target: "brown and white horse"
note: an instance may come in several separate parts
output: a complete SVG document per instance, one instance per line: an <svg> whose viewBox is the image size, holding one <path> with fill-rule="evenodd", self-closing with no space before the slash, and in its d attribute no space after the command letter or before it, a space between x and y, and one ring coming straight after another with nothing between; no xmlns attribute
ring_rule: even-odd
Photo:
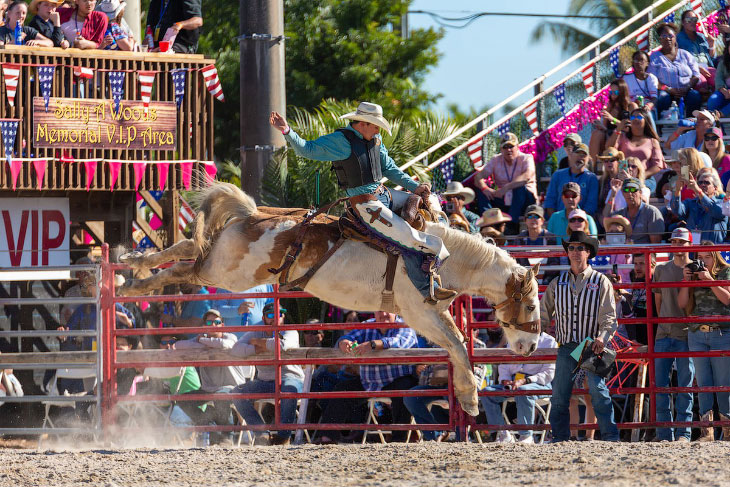
<svg viewBox="0 0 730 487"><path fill-rule="evenodd" d="M146 279L129 281L121 292L126 295L146 294L170 284L193 283L218 287L240 293L257 285L277 282L278 277L267 269L280 267L290 243L294 241L305 210L257 207L252 198L230 183L215 183L200 195L200 210L196 219L193 238L178 243L166 250L144 254L133 252L122 256L120 260L137 269L148 269L172 261L192 259L196 262L179 262ZM498 303L496 314L503 327L512 351L526 357L536 349L539 333L539 305L535 275L538 270L522 268L503 250L488 244L478 237L430 222L424 231L442 238L451 255L439 270L444 287L463 293L485 296L491 303ZM314 275L306 286L306 291L327 302L343 308L365 311L376 311L380 307L386 261L384 254L360 242L347 240ZM402 317L409 326L448 352L454 366L454 388L462 407L470 415L478 415L477 386L461 335L448 311L449 302L441 302L437 305L424 304L423 298L407 276L403 263L400 259L393 287L396 304ZM305 237L302 252L290 271L289 280L303 275L338 240L337 226L313 225ZM316 221L322 223L334 221L331 217L319 216Z"/></svg>

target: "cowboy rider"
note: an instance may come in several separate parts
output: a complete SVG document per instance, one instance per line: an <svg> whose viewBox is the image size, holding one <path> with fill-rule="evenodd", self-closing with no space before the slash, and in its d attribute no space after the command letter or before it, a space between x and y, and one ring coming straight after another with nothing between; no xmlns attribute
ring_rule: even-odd
<svg viewBox="0 0 730 487"><path fill-rule="evenodd" d="M409 278L424 297L426 302L432 304L455 297L456 292L439 286L437 280L432 278L437 267L449 255L440 238L420 232L414 229L395 213L403 204L409 194L386 188L379 182L384 177L425 199L430 195L430 185L418 183L398 168L383 144L379 132L381 128L391 134L390 123L382 116L382 106L362 101L355 112L345 114L340 118L351 120L350 125L312 141L306 141L293 131L283 116L273 111L270 116L270 124L280 131L298 155L317 161L332 161L339 185L349 198L350 205L361 221L378 235L410 251L401 252Z"/></svg>

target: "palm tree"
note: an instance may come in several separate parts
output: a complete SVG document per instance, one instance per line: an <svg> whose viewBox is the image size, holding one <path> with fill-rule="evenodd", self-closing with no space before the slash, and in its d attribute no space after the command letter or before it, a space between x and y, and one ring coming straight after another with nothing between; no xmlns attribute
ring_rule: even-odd
<svg viewBox="0 0 730 487"><path fill-rule="evenodd" d="M601 17L590 19L568 19L564 21L546 21L534 29L530 36L531 42L535 43L543 41L546 37L550 37L559 45L564 54L571 54L581 50L655 2L655 0L571 0L567 14L572 15L587 15ZM631 24L609 41L609 45L625 37L638 28L645 21L641 20ZM658 10L662 12L677 4L679 0L672 0L661 6ZM575 25L580 21L585 22L585 26ZM655 17L659 15L655 13Z"/></svg>

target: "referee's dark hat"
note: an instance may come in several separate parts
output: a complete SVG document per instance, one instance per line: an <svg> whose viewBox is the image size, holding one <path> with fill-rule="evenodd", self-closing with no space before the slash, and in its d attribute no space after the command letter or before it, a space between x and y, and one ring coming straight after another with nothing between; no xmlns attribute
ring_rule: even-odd
<svg viewBox="0 0 730 487"><path fill-rule="evenodd" d="M567 253L569 243L579 243L583 244L589 248L590 253L589 258L591 259L595 257L597 253L599 246L599 242L597 239L590 237L581 231L573 231L568 240L562 240L562 245Z"/></svg>

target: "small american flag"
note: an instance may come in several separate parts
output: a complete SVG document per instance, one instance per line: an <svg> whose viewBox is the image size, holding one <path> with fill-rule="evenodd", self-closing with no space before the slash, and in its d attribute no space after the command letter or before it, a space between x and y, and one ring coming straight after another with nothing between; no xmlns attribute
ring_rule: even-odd
<svg viewBox="0 0 730 487"><path fill-rule="evenodd" d="M178 219L179 227L180 231L183 232L189 223L193 221L195 217L195 212L190 206L184 198L180 197L180 210Z"/></svg>
<svg viewBox="0 0 730 487"><path fill-rule="evenodd" d="M619 48L617 47L610 51L609 58L610 64L616 78L620 77L619 62Z"/></svg>
<svg viewBox="0 0 730 487"><path fill-rule="evenodd" d="M666 23L674 23L675 21L675 13L673 12L669 14L662 20ZM720 5L723 6L724 0L720 0Z"/></svg>
<svg viewBox="0 0 730 487"><path fill-rule="evenodd" d="M566 113L565 98L565 83L561 84L555 89L554 94L559 108L564 117Z"/></svg>
<svg viewBox="0 0 730 487"><path fill-rule="evenodd" d="M41 93L44 99L45 107L45 111L48 112L49 106L49 101L51 93L54 74L55 72L55 66L38 66L37 69L38 77L40 84Z"/></svg>
<svg viewBox="0 0 730 487"><path fill-rule="evenodd" d="M588 95L592 96L595 91L593 75L594 77L594 62L583 68L581 72L582 77L585 88Z"/></svg>
<svg viewBox="0 0 730 487"><path fill-rule="evenodd" d="M505 135L510 130L511 120L507 120L507 121L499 126L498 125L497 132L498 136L501 137Z"/></svg>
<svg viewBox="0 0 730 487"><path fill-rule="evenodd" d="M111 90L112 97L114 102L114 107L115 111L119 111L121 101L124 95L124 84L126 73L121 71L114 71L109 73L109 78Z"/></svg>
<svg viewBox="0 0 730 487"><path fill-rule="evenodd" d="M4 150L6 158L9 164L14 153L14 150L17 132L19 124L19 120L0 120L0 130L3 140Z"/></svg>
<svg viewBox="0 0 730 487"><path fill-rule="evenodd" d="M467 151L470 158L474 167L480 167L482 162L483 157L482 153L483 143L483 138L480 138L470 143L467 147Z"/></svg>
<svg viewBox="0 0 730 487"><path fill-rule="evenodd" d="M726 1L724 0L719 0L719 6L722 8L726 8L727 4L726 6Z"/></svg>
<svg viewBox="0 0 730 487"><path fill-rule="evenodd" d="M141 239L139 243L137 244L136 249L140 249L144 250L145 249L156 248L155 246L149 238L149 237L146 236Z"/></svg>
<svg viewBox="0 0 730 487"><path fill-rule="evenodd" d="M721 251L721 254L723 258L726 262L730 262L730 251Z"/></svg>
<svg viewBox="0 0 730 487"><path fill-rule="evenodd" d="M178 108L180 108L185 94L185 89L187 69L176 69L171 71L174 87L176 103Z"/></svg>
<svg viewBox="0 0 730 487"><path fill-rule="evenodd" d="M611 261L611 256L609 255L599 255L589 261L589 264L593 267L606 266L610 265Z"/></svg>

